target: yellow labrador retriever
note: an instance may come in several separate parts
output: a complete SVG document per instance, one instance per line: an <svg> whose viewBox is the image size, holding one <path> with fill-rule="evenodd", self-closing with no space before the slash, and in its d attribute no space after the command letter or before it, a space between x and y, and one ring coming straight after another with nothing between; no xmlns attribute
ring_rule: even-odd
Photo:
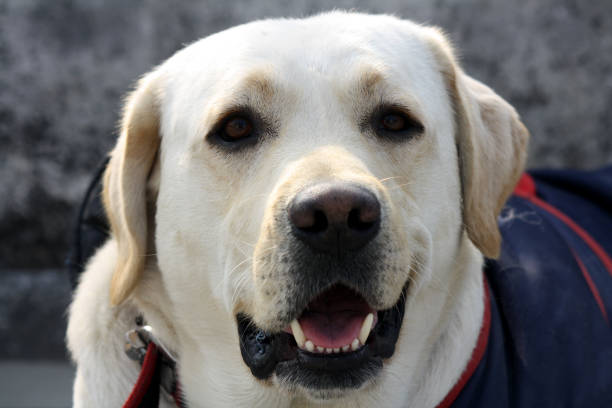
<svg viewBox="0 0 612 408"><path fill-rule="evenodd" d="M105 174L103 197L113 236L89 262L69 311L68 346L78 367L74 388L74 407L120 407L136 382L141 367L124 353L125 336L141 317L176 359L182 399L187 407L288 407L325 405L331 407L434 407L442 401L457 382L473 354L483 320L485 291L482 274L483 256L496 257L501 242L496 218L523 170L528 133L513 108L490 89L467 76L458 65L451 48L441 31L392 17L335 12L304 19L264 20L232 28L190 45L144 76L126 102L120 135ZM173 406L174 402L162 397L160 406Z"/></svg>

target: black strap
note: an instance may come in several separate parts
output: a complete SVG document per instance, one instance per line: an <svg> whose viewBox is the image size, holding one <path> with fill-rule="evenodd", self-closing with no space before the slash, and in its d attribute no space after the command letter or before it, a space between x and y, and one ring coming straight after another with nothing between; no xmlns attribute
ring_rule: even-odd
<svg viewBox="0 0 612 408"><path fill-rule="evenodd" d="M72 244L65 262L65 266L68 272L72 290L76 288L80 276L83 271L87 261L93 254L105 241L109 234L109 225L104 212L101 199L102 183L102 178L110 157L106 157L99 165L89 185L79 208L78 214L74 228Z"/></svg>

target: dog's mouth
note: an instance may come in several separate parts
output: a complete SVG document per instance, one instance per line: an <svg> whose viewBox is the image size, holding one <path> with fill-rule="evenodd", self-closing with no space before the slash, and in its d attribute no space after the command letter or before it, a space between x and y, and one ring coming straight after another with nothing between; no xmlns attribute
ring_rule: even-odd
<svg viewBox="0 0 612 408"><path fill-rule="evenodd" d="M315 297L289 326L279 333L268 333L258 328L248 316L241 314L237 316L241 352L243 359L255 377L265 380L275 373L280 382L289 386L299 386L314 389L334 389L357 388L376 375L383 365L383 360L393 355L404 315L406 287L393 308L378 311L372 308L360 294L341 284L336 284Z"/></svg>
<svg viewBox="0 0 612 408"><path fill-rule="evenodd" d="M365 344L372 328L376 325L378 319L377 314L360 295L341 285L337 285L321 294L310 303L298 319L294 319L287 331L293 334L294 340L300 349L313 353L324 353L328 354L352 351L356 351Z"/></svg>

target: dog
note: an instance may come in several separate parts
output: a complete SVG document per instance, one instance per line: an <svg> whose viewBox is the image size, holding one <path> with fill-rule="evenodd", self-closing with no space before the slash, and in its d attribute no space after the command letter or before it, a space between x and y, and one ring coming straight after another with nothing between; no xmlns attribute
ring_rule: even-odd
<svg viewBox="0 0 612 408"><path fill-rule="evenodd" d="M231 407L427 407L482 406L516 406L534 401L514 378L512 361L528 361L523 348L518 360L498 354L508 328L495 318L508 309L497 297L497 282L482 274L500 254L502 234L534 209L520 207L509 217L506 203L523 173L529 134L515 110L491 89L462 72L449 41L440 30L389 16L334 11L303 19L263 20L231 28L189 45L141 78L126 102L119 137L104 174L103 200L112 235L88 262L70 307L67 344L77 368L73 395L75 407L152 406ZM143 351L157 348L176 379L149 403L144 403L141 377L152 360ZM541 396L542 407L554 399L604 404L612 386L580 400L553 386L554 397ZM473 378L494 379L509 395L480 391ZM601 365L611 361L611 345L599 355ZM126 356L125 333L129 333L128 354L136 352L141 365ZM537 200L533 189L526 188L522 197ZM490 405L475 405L486 394ZM507 221L500 234L499 215ZM527 223L538 229L542 221Z"/></svg>

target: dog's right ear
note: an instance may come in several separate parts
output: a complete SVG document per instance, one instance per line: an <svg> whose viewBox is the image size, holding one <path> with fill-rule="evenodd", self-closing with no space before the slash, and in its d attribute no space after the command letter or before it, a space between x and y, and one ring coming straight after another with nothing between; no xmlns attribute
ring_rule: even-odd
<svg viewBox="0 0 612 408"><path fill-rule="evenodd" d="M103 199L105 208L111 227L112 234L118 245L118 257L110 287L110 301L114 306L123 302L133 290L144 268L147 242L147 213L146 192L147 180L155 160L160 141L159 132L160 115L159 104L160 74L154 70L140 80L134 92L130 94L126 101L121 126L121 132L116 145L112 152L104 177Z"/></svg>
<svg viewBox="0 0 612 408"><path fill-rule="evenodd" d="M524 168L529 133L514 108L488 87L465 74L459 66L449 43L441 32L431 27L426 33L432 50L447 84L447 90L453 107L456 127L456 140L460 178L462 190L462 205L464 226L470 239L485 256L496 259L500 253L501 237L497 222L497 218L509 196L512 192Z"/></svg>

